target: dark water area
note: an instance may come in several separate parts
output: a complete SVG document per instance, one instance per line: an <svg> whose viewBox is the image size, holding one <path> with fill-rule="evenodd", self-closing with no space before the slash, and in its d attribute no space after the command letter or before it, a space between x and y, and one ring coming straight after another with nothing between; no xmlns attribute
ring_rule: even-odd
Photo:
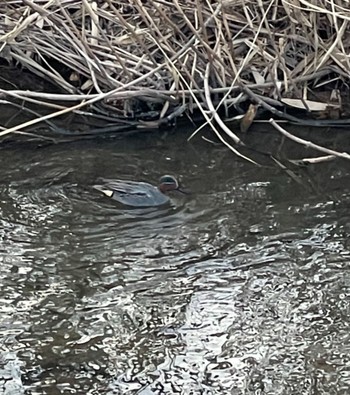
<svg viewBox="0 0 350 395"><path fill-rule="evenodd" d="M165 138L138 136L116 141L92 141L40 146L33 144L3 145L0 150L1 173L0 194L0 312L0 393L7 394L249 394L319 394L350 394L350 265L349 237L350 165L343 160L309 166L299 171L300 183L272 164L259 167L238 159L225 148L197 140L187 144L188 133L179 133ZM91 188L99 177L156 182L162 174L175 174L192 194L184 195L173 192L171 204L157 208L134 209L122 207Z"/></svg>

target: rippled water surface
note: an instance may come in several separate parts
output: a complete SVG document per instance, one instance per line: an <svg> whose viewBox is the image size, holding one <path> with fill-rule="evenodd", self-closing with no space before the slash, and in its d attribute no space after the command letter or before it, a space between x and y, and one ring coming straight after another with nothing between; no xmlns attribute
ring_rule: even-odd
<svg viewBox="0 0 350 395"><path fill-rule="evenodd" d="M224 148L197 141L192 144L186 142L186 134L161 138L155 135L146 139L142 136L118 141L79 142L59 145L5 145L1 148L0 221L0 319L1 325L0 392L6 394L257 394L349 394L350 382L349 236L350 168L346 162L336 161L297 170L300 183L272 164L259 168L236 158ZM178 176L190 195L172 194L172 203L161 208L131 209L119 206L91 188L99 177L141 180L156 183L160 175L169 173Z"/></svg>

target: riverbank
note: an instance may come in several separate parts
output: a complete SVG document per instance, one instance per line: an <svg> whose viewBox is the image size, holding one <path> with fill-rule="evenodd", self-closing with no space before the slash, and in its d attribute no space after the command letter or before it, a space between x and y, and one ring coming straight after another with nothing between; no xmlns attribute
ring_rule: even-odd
<svg viewBox="0 0 350 395"><path fill-rule="evenodd" d="M37 116L27 123L3 129L2 135L71 113L84 113L107 123L121 132L129 129L169 127L181 117L191 118L197 114L201 115L202 120L231 143L240 144L242 140L226 126L232 121L245 133L254 119L284 119L301 125L324 126L344 126L350 123L347 84L349 80L349 18L341 0L330 3L320 0L317 5L307 1L223 1L216 3L202 1L180 2L173 0L167 2L151 0L146 2L109 1L103 2L73 1L62 2L17 0L0 3L0 38L2 67L18 67L28 71L45 85L49 83L51 88L21 89L17 80L1 85L1 95L9 104L45 109L45 118ZM53 135L71 133L46 123Z"/></svg>

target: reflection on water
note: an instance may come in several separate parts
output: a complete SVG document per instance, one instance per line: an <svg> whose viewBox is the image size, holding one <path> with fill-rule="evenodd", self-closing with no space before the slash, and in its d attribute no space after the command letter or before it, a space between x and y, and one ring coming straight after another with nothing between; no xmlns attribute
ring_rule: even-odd
<svg viewBox="0 0 350 395"><path fill-rule="evenodd" d="M274 167L255 167L237 160L224 149L201 144L194 146L184 142L185 136L169 137L156 145L156 136L149 140L138 138L115 142L93 142L37 148L33 146L5 147L1 150L0 221L0 286L1 334L0 387L5 394L143 394L348 394L350 385L349 292L350 287L348 234L349 230L349 166L342 162L322 164L304 170L305 183L298 184ZM156 183L160 174L176 174L192 193L188 195L173 194L171 204L159 208L127 209L102 196L91 188L98 177L140 180Z"/></svg>

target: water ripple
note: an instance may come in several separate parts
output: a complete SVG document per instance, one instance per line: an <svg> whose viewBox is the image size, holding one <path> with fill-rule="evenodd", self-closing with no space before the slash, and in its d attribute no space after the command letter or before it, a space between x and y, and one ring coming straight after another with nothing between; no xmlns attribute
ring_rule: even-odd
<svg viewBox="0 0 350 395"><path fill-rule="evenodd" d="M350 192L344 181L349 170L345 167L338 171L336 180L342 180L343 189L327 184L327 191L317 194L268 168L255 169L242 162L235 163L225 150L201 147L200 153L189 145L168 146L162 142L157 148L157 158L146 143L137 140L133 143L109 143L39 149L3 150L3 182L0 188L0 291L1 373L0 388L9 393L31 393L216 394L346 394L350 383L349 356L349 225L348 207ZM192 192L189 196L173 196L171 204L163 207L142 209L127 209L96 193L91 187L99 176L158 180L160 167L166 173L179 174ZM328 173L334 170L331 163L324 171L317 187L321 188Z"/></svg>

